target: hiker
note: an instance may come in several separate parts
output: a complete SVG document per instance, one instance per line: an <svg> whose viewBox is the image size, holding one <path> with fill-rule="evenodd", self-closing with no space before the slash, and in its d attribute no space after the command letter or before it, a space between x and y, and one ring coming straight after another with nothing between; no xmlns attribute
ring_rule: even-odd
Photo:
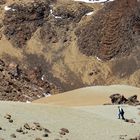
<svg viewBox="0 0 140 140"><path fill-rule="evenodd" d="M120 119L120 117L124 120L125 120L124 115L124 111L119 105L118 107L119 111L118 115L118 119Z"/></svg>

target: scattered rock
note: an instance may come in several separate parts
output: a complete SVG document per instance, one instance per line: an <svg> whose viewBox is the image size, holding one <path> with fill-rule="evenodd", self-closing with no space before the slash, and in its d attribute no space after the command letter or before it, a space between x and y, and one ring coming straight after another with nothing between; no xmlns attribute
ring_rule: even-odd
<svg viewBox="0 0 140 140"><path fill-rule="evenodd" d="M67 134L63 131L60 131L59 134L61 135L65 135Z"/></svg>
<svg viewBox="0 0 140 140"><path fill-rule="evenodd" d="M24 131L23 130L21 126L18 130L17 128L16 131L20 133Z"/></svg>
<svg viewBox="0 0 140 140"><path fill-rule="evenodd" d="M37 138L34 140L43 140L41 138Z"/></svg>
<svg viewBox="0 0 140 140"><path fill-rule="evenodd" d="M25 125L24 123L24 128L28 129L29 131L31 129L28 123L26 123Z"/></svg>
<svg viewBox="0 0 140 140"><path fill-rule="evenodd" d="M11 119L8 120L10 121L8 122L13 123L13 120Z"/></svg>
<svg viewBox="0 0 140 140"><path fill-rule="evenodd" d="M40 131L44 130L43 129L42 127L37 127L36 129Z"/></svg>
<svg viewBox="0 0 140 140"><path fill-rule="evenodd" d="M61 128L60 130L66 133L69 133L69 130L65 128Z"/></svg>
<svg viewBox="0 0 140 140"><path fill-rule="evenodd" d="M34 125L37 127L41 127L40 123L34 122Z"/></svg>
<svg viewBox="0 0 140 140"><path fill-rule="evenodd" d="M124 138L128 135L120 135L120 139L123 140L121 139L126 139Z"/></svg>
<svg viewBox="0 0 140 140"><path fill-rule="evenodd" d="M134 138L130 138L129 140L140 140L140 135Z"/></svg>
<svg viewBox="0 0 140 140"><path fill-rule="evenodd" d="M31 130L36 130L36 126L31 126Z"/></svg>
<svg viewBox="0 0 140 140"><path fill-rule="evenodd" d="M3 117L10 120L11 119L11 115L9 114L7 114Z"/></svg>
<svg viewBox="0 0 140 140"><path fill-rule="evenodd" d="M22 134L27 134L29 132L27 131L23 131Z"/></svg>
<svg viewBox="0 0 140 140"><path fill-rule="evenodd" d="M52 133L51 132L49 129L45 128L44 127L44 131L48 133Z"/></svg>
<svg viewBox="0 0 140 140"><path fill-rule="evenodd" d="M34 122L35 128L40 131L44 130L43 129L39 123Z"/></svg>
<svg viewBox="0 0 140 140"><path fill-rule="evenodd" d="M43 137L47 137L50 136L46 133L47 134L43 134Z"/></svg>
<svg viewBox="0 0 140 140"><path fill-rule="evenodd" d="M13 138L16 138L16 135L14 134L9 135Z"/></svg>

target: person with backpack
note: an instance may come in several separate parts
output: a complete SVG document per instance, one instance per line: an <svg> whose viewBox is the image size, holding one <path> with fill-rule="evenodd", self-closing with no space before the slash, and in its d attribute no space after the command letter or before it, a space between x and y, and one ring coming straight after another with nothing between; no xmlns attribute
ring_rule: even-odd
<svg viewBox="0 0 140 140"><path fill-rule="evenodd" d="M124 115L124 111L122 107L118 106L119 111L118 115L118 119L120 119L120 117L124 120L125 120Z"/></svg>

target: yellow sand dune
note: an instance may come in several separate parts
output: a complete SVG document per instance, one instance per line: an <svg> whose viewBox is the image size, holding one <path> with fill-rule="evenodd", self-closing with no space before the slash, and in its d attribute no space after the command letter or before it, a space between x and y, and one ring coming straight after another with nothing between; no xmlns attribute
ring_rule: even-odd
<svg viewBox="0 0 140 140"><path fill-rule="evenodd" d="M118 93L122 94L127 97L131 96L135 94L138 95L138 99L140 99L140 88L132 87L133 86L119 85L113 85L111 86L96 86L83 88L74 90L60 94L51 96L49 97L42 98L33 102L34 103L42 103L56 105L73 106L85 106L94 105L98 105L106 103L110 103L110 101L109 97L111 94Z"/></svg>

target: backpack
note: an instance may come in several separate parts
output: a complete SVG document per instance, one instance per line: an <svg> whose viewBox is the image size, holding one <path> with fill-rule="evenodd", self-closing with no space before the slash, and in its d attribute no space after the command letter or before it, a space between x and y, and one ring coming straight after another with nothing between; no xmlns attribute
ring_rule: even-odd
<svg viewBox="0 0 140 140"><path fill-rule="evenodd" d="M121 107L121 113L124 114L124 111Z"/></svg>

